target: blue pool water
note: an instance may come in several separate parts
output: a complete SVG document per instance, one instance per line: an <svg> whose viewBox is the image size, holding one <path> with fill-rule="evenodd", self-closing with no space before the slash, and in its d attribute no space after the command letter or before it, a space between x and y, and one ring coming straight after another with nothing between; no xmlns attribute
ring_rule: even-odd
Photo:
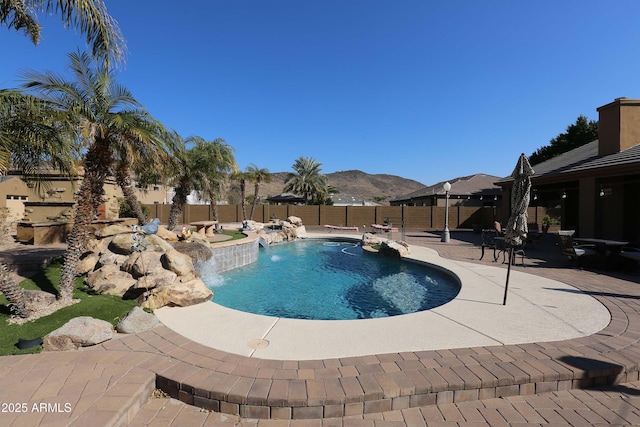
<svg viewBox="0 0 640 427"><path fill-rule="evenodd" d="M213 301L227 307L247 312L277 317L324 320L340 320L385 317L406 314L429 309L445 304L454 298L460 290L459 282L449 274L438 269L417 264L364 253L360 246L350 242L336 242L312 239L287 243L260 249L258 262L227 272L215 277L203 277L203 281L214 291Z"/></svg>

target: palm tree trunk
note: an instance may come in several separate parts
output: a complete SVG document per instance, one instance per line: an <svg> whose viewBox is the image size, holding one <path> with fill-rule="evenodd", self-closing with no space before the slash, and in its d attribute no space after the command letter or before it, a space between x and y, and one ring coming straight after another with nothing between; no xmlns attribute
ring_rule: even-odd
<svg viewBox="0 0 640 427"><path fill-rule="evenodd" d="M172 199L172 205L170 210L168 222L167 227L168 230L173 231L176 225L178 217L182 212L183 208L187 201L187 197L189 193L185 187L181 186L176 187L174 196Z"/></svg>
<svg viewBox="0 0 640 427"><path fill-rule="evenodd" d="M125 201L127 202L135 214L140 225L146 224L147 219L143 211L131 185L131 181L129 167L125 165L123 165L116 170L116 181L123 193Z"/></svg>
<svg viewBox="0 0 640 427"><path fill-rule="evenodd" d="M9 303L11 314L24 318L28 317L30 313L26 306L23 289L17 284L9 274L9 270L5 264L0 264L0 293L4 294L5 297Z"/></svg>
<svg viewBox="0 0 640 427"><path fill-rule="evenodd" d="M257 180L254 186L254 197L250 214L250 219L253 219L255 208L257 204L259 191L260 186L260 182L261 181Z"/></svg>
<svg viewBox="0 0 640 427"><path fill-rule="evenodd" d="M211 193L209 194L210 206L211 213L214 221L218 221L218 215L217 198L215 194Z"/></svg>
<svg viewBox="0 0 640 427"><path fill-rule="evenodd" d="M108 175L109 157L107 150L101 150L99 142L95 142L90 148L86 156L85 167L85 173L79 190L75 197L76 201L76 211L72 228L67 240L67 249L64 256L64 263L61 270L58 299L65 302L69 302L73 299L74 280L77 274L77 267L86 245L90 231L90 226L100 206L104 192L104 183Z"/></svg>
<svg viewBox="0 0 640 427"><path fill-rule="evenodd" d="M246 181L243 179L240 180L241 200L241 204L243 217L243 221L247 219L246 208Z"/></svg>

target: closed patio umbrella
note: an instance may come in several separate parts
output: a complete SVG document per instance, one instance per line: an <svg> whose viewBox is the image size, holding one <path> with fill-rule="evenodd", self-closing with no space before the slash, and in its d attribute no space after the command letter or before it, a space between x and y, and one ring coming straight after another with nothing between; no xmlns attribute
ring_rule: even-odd
<svg viewBox="0 0 640 427"><path fill-rule="evenodd" d="M522 244L528 232L527 221L527 210L530 200L531 182L530 178L534 173L527 157L523 152L519 158L516 166L511 176L515 180L511 192L511 214L506 227L505 238L505 242L509 248L509 258L503 305L506 305L507 293L510 273L513 256L514 246L518 246Z"/></svg>

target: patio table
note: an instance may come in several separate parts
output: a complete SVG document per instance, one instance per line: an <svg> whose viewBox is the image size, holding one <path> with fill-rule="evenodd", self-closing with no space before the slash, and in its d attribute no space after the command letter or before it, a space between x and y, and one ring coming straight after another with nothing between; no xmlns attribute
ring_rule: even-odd
<svg viewBox="0 0 640 427"><path fill-rule="evenodd" d="M575 237L574 241L579 244L588 245L594 245L597 255L602 259L604 268L618 268L621 264L621 260L620 253L623 247L627 246L630 242L609 239L593 238L579 238Z"/></svg>
<svg viewBox="0 0 640 427"><path fill-rule="evenodd" d="M218 221L197 221L189 223L191 226L195 226L198 227L197 231L198 233L207 237L214 237L213 231L214 227L218 224Z"/></svg>

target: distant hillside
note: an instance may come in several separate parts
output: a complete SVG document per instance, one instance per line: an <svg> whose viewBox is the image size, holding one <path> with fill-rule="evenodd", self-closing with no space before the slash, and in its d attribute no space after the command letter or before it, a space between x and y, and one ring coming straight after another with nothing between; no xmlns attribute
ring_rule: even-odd
<svg viewBox="0 0 640 427"><path fill-rule="evenodd" d="M363 199L371 201L377 201L378 203L388 205L390 199L416 191L427 186L419 182L397 176L384 174L370 174L357 170L337 172L326 174L329 184L337 188L341 194L346 194L353 196L357 199ZM262 198L279 194L281 195L288 172L280 172L276 173L272 173L273 179L271 183L262 183L260 193ZM247 194L253 194L253 186L247 185Z"/></svg>

